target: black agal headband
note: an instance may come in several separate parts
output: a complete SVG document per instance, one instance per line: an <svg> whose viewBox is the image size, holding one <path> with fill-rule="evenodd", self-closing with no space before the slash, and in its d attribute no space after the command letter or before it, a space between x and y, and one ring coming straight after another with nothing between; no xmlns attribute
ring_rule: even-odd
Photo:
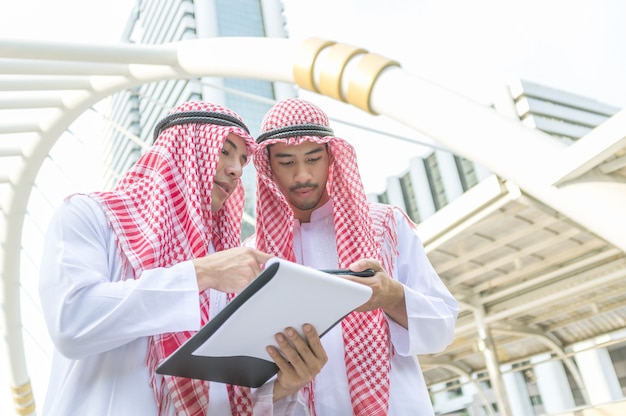
<svg viewBox="0 0 626 416"><path fill-rule="evenodd" d="M256 140L258 144L266 140L273 139L281 139L290 137L311 136L317 136L322 137L335 135L332 129L328 127L316 124L302 124L300 125L296 125L278 128L273 130L268 131L258 136Z"/></svg>
<svg viewBox="0 0 626 416"><path fill-rule="evenodd" d="M230 115L216 112L196 111L190 111L171 114L163 119L156 125L154 133L155 141L162 131L174 125L193 124L197 123L210 124L239 127L246 131L246 133L250 134L248 127L241 121L235 117Z"/></svg>

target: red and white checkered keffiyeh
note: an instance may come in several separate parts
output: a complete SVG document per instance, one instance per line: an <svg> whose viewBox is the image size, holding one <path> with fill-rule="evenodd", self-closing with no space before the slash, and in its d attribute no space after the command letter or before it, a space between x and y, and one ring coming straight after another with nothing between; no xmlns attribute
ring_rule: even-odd
<svg viewBox="0 0 626 416"><path fill-rule="evenodd" d="M244 193L241 183L216 213L211 213L211 190L222 148L228 134L233 133L244 139L249 153L253 153L256 145L241 117L234 112L218 105L201 102L187 102L177 107L158 125L154 144L122 178L113 191L89 194L100 203L117 238L120 250L127 258L136 279L144 270L171 266L180 262L207 255L212 244L216 251L239 246ZM165 375L160 381L154 369L192 335L192 331L154 335L149 343L147 362L160 415L168 414L172 405L177 415L207 415L209 382ZM228 386L233 415L253 415L247 388ZM209 290L200 293L201 325L209 320Z"/></svg>
<svg viewBox="0 0 626 416"><path fill-rule="evenodd" d="M256 245L258 249L296 262L293 246L293 212L274 180L270 166L267 147L273 143L299 144L305 141L327 144L333 160L330 166L327 186L334 205L333 211L339 266L344 268L358 259L373 258L380 260L386 270L391 276L397 238L394 218L390 207L367 202L357 165L355 149L344 140L333 136L326 114L318 107L302 99L286 99L275 105L267 114L262 123L259 144L254 160L257 171L257 210ZM354 415L359 416L386 415L388 410L390 358L392 353L388 323L381 309L364 313L353 312L342 321L342 327L347 375ZM315 415L313 386L307 386L310 411Z"/></svg>

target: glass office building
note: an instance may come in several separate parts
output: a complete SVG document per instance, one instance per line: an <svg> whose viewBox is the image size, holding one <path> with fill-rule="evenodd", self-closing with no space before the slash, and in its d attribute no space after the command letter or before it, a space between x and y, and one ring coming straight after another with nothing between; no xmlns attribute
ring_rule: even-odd
<svg viewBox="0 0 626 416"><path fill-rule="evenodd" d="M106 111L109 122L106 127L105 168L105 187L112 188L122 174L133 164L152 141L153 128L173 107L185 101L198 100L213 102L233 109L245 119L253 135L257 135L262 118L276 98L276 86L271 82L252 79L204 77L193 79L175 79L141 85L117 94L110 99ZM214 1L172 0L143 1L139 0L133 10L122 38L128 43L155 44L164 44L192 39L218 37L285 37L284 20L280 0L218 0ZM245 216L242 232L244 237L253 232L254 198L246 198ZM254 168L248 167L244 172L243 182L248 196L254 195L255 183ZM283 85L280 98L296 94L292 86L286 90ZM215 59L230 59L230 56L216 56Z"/></svg>

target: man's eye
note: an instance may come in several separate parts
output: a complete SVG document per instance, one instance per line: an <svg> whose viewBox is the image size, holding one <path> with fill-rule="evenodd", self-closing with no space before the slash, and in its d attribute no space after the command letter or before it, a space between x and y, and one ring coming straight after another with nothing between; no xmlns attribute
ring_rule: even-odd
<svg viewBox="0 0 626 416"><path fill-rule="evenodd" d="M310 158L309 161L310 163L314 163L320 160L321 158L322 157L319 157L315 158Z"/></svg>
<svg viewBox="0 0 626 416"><path fill-rule="evenodd" d="M221 154L222 152L222 154L227 156L229 154L227 150L226 149L222 149Z"/></svg>

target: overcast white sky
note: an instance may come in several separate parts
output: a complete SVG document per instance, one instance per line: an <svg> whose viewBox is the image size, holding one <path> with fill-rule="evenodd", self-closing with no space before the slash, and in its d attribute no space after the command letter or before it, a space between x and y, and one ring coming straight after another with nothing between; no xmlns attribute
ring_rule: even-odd
<svg viewBox="0 0 626 416"><path fill-rule="evenodd" d="M406 71L436 83L485 104L491 103L495 91L511 79L521 78L554 88L586 96L620 108L626 107L626 28L622 21L626 13L626 2L619 0L426 0L324 0L309 1L284 0L288 29L291 37L300 38L315 36L362 47L398 61ZM409 158L423 153L424 148L395 140L388 147L389 140L371 137L355 128L335 128L335 133L349 140L356 147L362 178L367 192L381 193L385 189L387 176L406 173ZM340 117L356 117L358 110L317 95L314 100L332 115L341 110ZM363 119L362 124L384 130L388 124L380 117L373 121ZM424 140L416 132L408 132L409 136L417 140Z"/></svg>
<svg viewBox="0 0 626 416"><path fill-rule="evenodd" d="M519 77L551 87L582 95L622 108L626 106L626 26L621 22L626 13L626 1L615 0L385 0L284 0L288 31L293 38L320 37L361 47L396 60L409 72L435 82L480 102L490 103L494 89L499 88L509 79ZM8 36L51 40L118 41L135 0L110 0L105 3L75 0L23 0L19 2L0 0L0 37ZM335 124L335 132L353 143L356 147L366 192L383 192L387 175L402 173L406 168L409 156L422 153L424 148L399 141L381 151L376 140L357 130ZM335 119L354 119L361 115L361 111L320 96L303 95L319 104ZM383 130L393 127L383 117L368 121L357 119L361 123ZM418 134L408 132L414 140L424 140Z"/></svg>
<svg viewBox="0 0 626 416"><path fill-rule="evenodd" d="M626 26L622 23L626 12L626 2L618 0L351 0L284 0L289 32L295 39L315 36L355 45L399 61L405 70L431 80L478 101L489 103L492 90L509 77L520 77L551 87L587 96L621 108L626 107ZM83 0L0 0L0 38L22 38L71 41L115 42L119 40L134 0L87 1ZM365 150L372 142L356 143L352 135L359 135L357 130L343 129L344 137L355 144L362 170L364 183L368 192L383 192L387 175L401 172L408 166L396 156L418 152L418 146L398 142L387 158L380 150L373 155ZM335 118L347 118L359 111L338 106L326 100L316 100ZM11 408L7 382L3 379L6 371L0 371L0 409ZM35 388L39 386L41 376L32 367ZM42 393L36 389L35 393L40 410ZM380 128L385 125L382 120L373 126Z"/></svg>
<svg viewBox="0 0 626 416"><path fill-rule="evenodd" d="M623 107L626 103L626 25L622 24L626 9L626 3L618 0L531 0L520 1L500 0L390 0L383 2L372 0L318 0L314 2L285 0L291 35L313 34L317 32L325 37L368 48L372 51L397 59L407 71L439 82L461 93L480 98L491 89L489 84L503 76L518 75L550 86L593 97L601 101ZM335 6L336 14L326 11ZM297 27L307 21L305 29Z"/></svg>

